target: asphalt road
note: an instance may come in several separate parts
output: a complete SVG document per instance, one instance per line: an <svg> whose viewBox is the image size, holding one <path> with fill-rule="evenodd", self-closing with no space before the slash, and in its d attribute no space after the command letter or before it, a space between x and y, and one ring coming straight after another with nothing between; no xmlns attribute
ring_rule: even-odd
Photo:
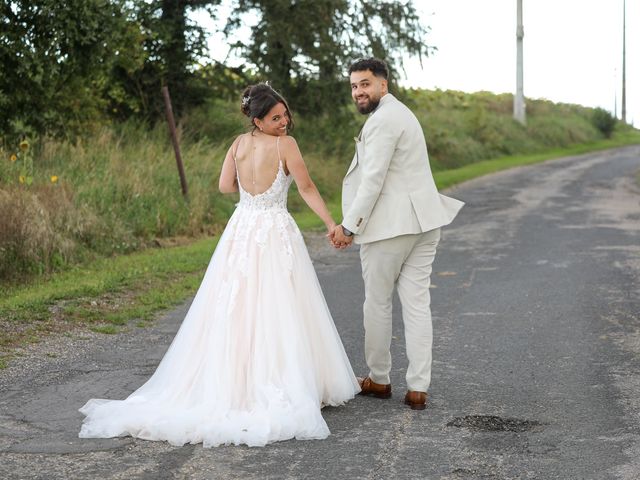
<svg viewBox="0 0 640 480"><path fill-rule="evenodd" d="M640 188L635 180L640 167L640 146L557 160L504 172L469 182L448 193L468 203L452 226L445 228L433 274L434 366L429 408L419 413L403 406L405 358L399 304L395 306L392 381L395 395L388 400L359 397L343 407L323 410L333 435L322 441L286 441L260 448L226 447L203 449L200 445L177 448L164 443L130 439L82 440L76 438L82 416L76 411L89 397L124 398L152 373L184 315L186 305L157 320L153 327L110 336L82 332L47 340L0 372L0 478L77 479L321 479L640 479ZM322 286L356 373L366 373L363 357L361 311L363 295L357 251L335 252L312 238L308 239Z"/></svg>

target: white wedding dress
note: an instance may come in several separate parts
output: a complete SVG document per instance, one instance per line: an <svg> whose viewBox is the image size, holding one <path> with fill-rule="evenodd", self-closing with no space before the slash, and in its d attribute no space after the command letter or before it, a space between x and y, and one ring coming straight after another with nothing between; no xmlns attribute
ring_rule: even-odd
<svg viewBox="0 0 640 480"><path fill-rule="evenodd" d="M286 206L287 194L291 181L279 160L278 172L272 186L262 194L251 195L240 186L240 201L217 245L201 285L179 330L156 371L146 383L124 400L90 399L79 411L86 415L79 436L83 438L106 438L128 435L149 440L165 440L174 445L202 442L204 447L228 444L259 446L285 439L324 439L330 432L320 412L324 405L338 406L352 398L360 389L334 324L301 234Z"/></svg>

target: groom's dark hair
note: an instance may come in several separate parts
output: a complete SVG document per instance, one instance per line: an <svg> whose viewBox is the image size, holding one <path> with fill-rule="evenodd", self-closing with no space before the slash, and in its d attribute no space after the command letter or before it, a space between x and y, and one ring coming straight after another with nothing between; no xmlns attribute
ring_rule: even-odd
<svg viewBox="0 0 640 480"><path fill-rule="evenodd" d="M375 76L385 78L383 79L388 80L389 75L389 71L386 63L382 60L374 57L369 57L371 58L360 59L352 63L348 70L349 75L354 72L366 71L367 70L371 71Z"/></svg>

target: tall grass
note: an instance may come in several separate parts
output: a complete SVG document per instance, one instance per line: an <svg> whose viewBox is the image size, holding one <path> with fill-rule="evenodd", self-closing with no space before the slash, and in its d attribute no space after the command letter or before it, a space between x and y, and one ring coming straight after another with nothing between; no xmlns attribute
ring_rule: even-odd
<svg viewBox="0 0 640 480"><path fill-rule="evenodd" d="M10 159L18 146L5 145L0 157L0 282L61 269L90 258L128 252L166 243L168 239L193 238L219 232L232 212L238 196L223 196L217 192L217 178L226 152L233 138L247 129L247 121L232 102L212 100L189 113L180 124L179 131L189 190L188 200L182 197L172 148L164 123L153 128L134 122L105 127L76 141L66 141L43 138L33 141L33 183L29 185L18 181L19 168ZM409 90L401 93L424 127L434 171L443 171L506 155L529 154L603 139L603 135L592 122L593 109L539 100L528 101L528 122L526 127L511 120L512 96L448 91ZM335 199L339 194L342 177L353 154L353 140L365 119L351 109L338 109L327 116L316 118L297 118L294 132L312 176L325 197ZM303 203L297 195L290 195L290 207L294 212L303 209Z"/></svg>
<svg viewBox="0 0 640 480"><path fill-rule="evenodd" d="M593 109L569 104L556 104L546 100L527 100L527 125L523 126L512 119L513 98L511 94L494 94L486 92L468 93L456 91L428 90L409 90L407 94L407 103L412 107L423 127L428 144L432 166L436 171L457 168L482 160L509 155L535 153L550 149L594 141L604 137L591 121Z"/></svg>
<svg viewBox="0 0 640 480"><path fill-rule="evenodd" d="M37 145L34 166L34 185L28 186L15 182L0 184L1 205L0 210L0 276L7 278L24 273L38 273L78 262L89 256L127 252L158 243L159 238L182 236L193 237L217 232L233 209L233 199L216 195L216 179L226 150L224 145L215 145L205 140L184 143L183 153L188 174L189 198L185 200L181 195L173 151L161 126L151 130L135 124L126 124L116 129L105 128L95 136L75 142L42 139ZM48 180L53 174L59 178L55 185Z"/></svg>

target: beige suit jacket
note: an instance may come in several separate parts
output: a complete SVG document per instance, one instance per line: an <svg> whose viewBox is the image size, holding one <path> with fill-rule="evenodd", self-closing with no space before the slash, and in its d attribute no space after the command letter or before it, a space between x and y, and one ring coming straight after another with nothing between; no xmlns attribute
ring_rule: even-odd
<svg viewBox="0 0 640 480"><path fill-rule="evenodd" d="M465 203L438 193L430 167L424 133L415 115L390 93L382 97L379 105L369 116L356 143L356 153L344 179L342 192L343 226L355 234L354 241L358 243L368 243L402 235L426 232L450 224Z"/></svg>

